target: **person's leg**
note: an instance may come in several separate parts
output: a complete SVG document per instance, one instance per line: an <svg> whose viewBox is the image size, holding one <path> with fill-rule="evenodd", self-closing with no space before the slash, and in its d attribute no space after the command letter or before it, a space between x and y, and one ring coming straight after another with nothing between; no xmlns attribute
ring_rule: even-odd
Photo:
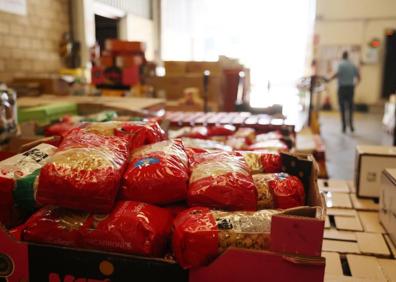
<svg viewBox="0 0 396 282"><path fill-rule="evenodd" d="M342 126L342 131L345 132L346 128L345 111L345 94L344 87L339 87L338 90L338 98L340 110Z"/></svg>
<svg viewBox="0 0 396 282"><path fill-rule="evenodd" d="M352 132L354 132L353 118L354 104L354 86L351 86L349 92L348 98L349 110L349 125Z"/></svg>

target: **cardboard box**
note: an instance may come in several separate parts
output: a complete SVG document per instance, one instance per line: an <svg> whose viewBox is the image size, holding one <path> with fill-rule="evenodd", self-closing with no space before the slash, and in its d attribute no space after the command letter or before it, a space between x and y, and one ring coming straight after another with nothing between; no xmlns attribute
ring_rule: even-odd
<svg viewBox="0 0 396 282"><path fill-rule="evenodd" d="M69 281L124 281L134 279L149 281L191 281L195 282L220 281L249 281L253 282L266 281L323 281L325 265L325 259L321 257L322 243L324 227L325 207L323 198L319 192L316 181L317 177L316 167L312 157L308 156L294 156L286 154L282 154L283 161L286 171L291 174L300 176L305 186L307 207L293 209L287 213L274 216L271 225L270 250L264 251L231 248L214 260L210 265L187 271L180 268L174 261L160 258L150 258L97 251L21 242L10 236L6 230L0 228L0 257L2 268L0 276L7 277L11 281L62 281L67 277Z"/></svg>
<svg viewBox="0 0 396 282"><path fill-rule="evenodd" d="M194 73L203 75L203 72L207 70L210 71L211 76L212 75L221 75L222 73L222 68L220 63L218 62L196 61L188 61L190 62L186 62L186 72L189 73Z"/></svg>
<svg viewBox="0 0 396 282"><path fill-rule="evenodd" d="M100 58L100 66L104 68L110 67L113 66L113 56L109 55L102 55Z"/></svg>
<svg viewBox="0 0 396 282"><path fill-rule="evenodd" d="M396 169L385 169L382 175L381 180L380 203L380 207L379 214L380 220L383 226L386 230L394 244L396 244Z"/></svg>
<svg viewBox="0 0 396 282"><path fill-rule="evenodd" d="M165 61L164 64L166 75L178 75L185 74L186 72L186 66L187 62L183 61Z"/></svg>
<svg viewBox="0 0 396 282"><path fill-rule="evenodd" d="M107 39L105 42L105 49L113 53L144 53L146 49L146 45L145 42L137 41L128 41L113 39Z"/></svg>
<svg viewBox="0 0 396 282"><path fill-rule="evenodd" d="M355 184L357 191L357 197L371 197L378 198L380 194L380 180L382 172L385 168L396 168L396 147L386 146L376 146L361 145L357 146L355 164Z"/></svg>

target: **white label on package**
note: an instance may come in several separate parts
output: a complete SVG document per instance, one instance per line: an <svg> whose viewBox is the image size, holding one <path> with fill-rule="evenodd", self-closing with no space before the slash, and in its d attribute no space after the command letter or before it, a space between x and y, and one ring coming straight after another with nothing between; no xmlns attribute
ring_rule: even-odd
<svg viewBox="0 0 396 282"><path fill-rule="evenodd" d="M47 161L49 157L53 155L57 147L47 144L41 144L27 151L0 162L0 177L4 177L14 179L18 179L30 174L36 170L41 168Z"/></svg>

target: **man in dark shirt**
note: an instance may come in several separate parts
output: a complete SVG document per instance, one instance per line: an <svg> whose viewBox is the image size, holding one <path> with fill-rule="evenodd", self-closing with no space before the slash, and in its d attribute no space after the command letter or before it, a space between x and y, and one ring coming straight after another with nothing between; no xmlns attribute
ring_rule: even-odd
<svg viewBox="0 0 396 282"><path fill-rule="evenodd" d="M359 83L361 78L358 69L352 63L348 58L348 52L345 51L342 55L342 59L338 67L337 72L329 80L337 78L338 82L338 100L341 113L342 128L342 132L345 133L346 129L346 117L348 117L348 123L352 132L354 131L353 120L353 113L354 105L353 101L354 95L354 89L356 84Z"/></svg>

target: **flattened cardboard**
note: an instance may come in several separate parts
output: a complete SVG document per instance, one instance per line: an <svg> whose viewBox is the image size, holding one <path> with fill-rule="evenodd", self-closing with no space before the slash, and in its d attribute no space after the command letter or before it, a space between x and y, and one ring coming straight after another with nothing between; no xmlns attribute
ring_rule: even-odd
<svg viewBox="0 0 396 282"><path fill-rule="evenodd" d="M389 282L396 282L396 260L386 259L377 259L378 264L379 264L384 275Z"/></svg>
<svg viewBox="0 0 396 282"><path fill-rule="evenodd" d="M374 199L369 199L357 198L356 194L351 194L350 196L354 209L358 210L367 211L378 211L379 209L379 204L374 201Z"/></svg>
<svg viewBox="0 0 396 282"><path fill-rule="evenodd" d="M386 169L383 173L381 179L380 207L379 218L380 216L380 221L387 232L390 238L395 245L396 243L396 169Z"/></svg>
<svg viewBox="0 0 396 282"><path fill-rule="evenodd" d="M352 208L352 203L350 198L349 193L332 192L328 192L323 195L325 195L326 203L327 208Z"/></svg>
<svg viewBox="0 0 396 282"><path fill-rule="evenodd" d="M357 216L357 212L355 210L351 209L344 209L330 208L332 209L327 209L326 213L328 214L326 215L341 216L348 216L352 217Z"/></svg>
<svg viewBox="0 0 396 282"><path fill-rule="evenodd" d="M362 254L373 255L386 256L390 256L391 254L382 234L378 233L377 233L356 232L356 236L359 248Z"/></svg>
<svg viewBox="0 0 396 282"><path fill-rule="evenodd" d="M388 234L384 234L385 241L387 242L388 247L389 247L391 252L394 257L396 257L396 247L395 245L390 238Z"/></svg>
<svg viewBox="0 0 396 282"><path fill-rule="evenodd" d="M318 182L319 190L323 192L327 191L331 192L335 192L348 193L350 192L347 182L348 181L343 180L329 179L318 179Z"/></svg>
<svg viewBox="0 0 396 282"><path fill-rule="evenodd" d="M360 250L358 244L355 242L332 240L325 239L324 241L323 239L323 248L322 246L323 251L330 252L347 253L351 253L360 254Z"/></svg>
<svg viewBox="0 0 396 282"><path fill-rule="evenodd" d="M326 216L325 221L325 229L327 229L331 227L330 220L329 221L329 216Z"/></svg>
<svg viewBox="0 0 396 282"><path fill-rule="evenodd" d="M357 255L347 255L347 260L351 271L352 277L356 278L360 278L371 279L375 281L386 281L386 279L376 258L372 257Z"/></svg>
<svg viewBox="0 0 396 282"><path fill-rule="evenodd" d="M341 230L358 231L363 231L363 228L358 217L356 216L334 216L335 222L337 229Z"/></svg>
<svg viewBox="0 0 396 282"><path fill-rule="evenodd" d="M343 231L332 228L331 229L325 230L324 233L324 238L327 239L337 240L350 241L357 241L356 235L355 234L357 233L350 231Z"/></svg>
<svg viewBox="0 0 396 282"><path fill-rule="evenodd" d="M377 212L365 212L362 211L358 212L359 217L362 224L365 232L384 233L386 233L385 232L379 221L379 213Z"/></svg>
<svg viewBox="0 0 396 282"><path fill-rule="evenodd" d="M330 252L322 252L322 256L325 257L326 261L326 263L325 276L332 275L338 276L342 276L343 274L342 266L341 263L340 256L338 253Z"/></svg>

